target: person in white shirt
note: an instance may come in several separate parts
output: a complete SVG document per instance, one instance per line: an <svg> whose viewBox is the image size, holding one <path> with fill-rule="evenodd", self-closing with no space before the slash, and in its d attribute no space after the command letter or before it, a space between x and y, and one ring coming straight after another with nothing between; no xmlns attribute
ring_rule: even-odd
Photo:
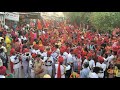
<svg viewBox="0 0 120 90"><path fill-rule="evenodd" d="M47 57L47 52L44 52L42 53L41 54L42 57Z"/></svg>
<svg viewBox="0 0 120 90"><path fill-rule="evenodd" d="M21 35L21 39L24 41L27 40L27 39L24 35L22 37Z"/></svg>
<svg viewBox="0 0 120 90"><path fill-rule="evenodd" d="M3 66L3 63L1 57L0 60L0 66Z"/></svg>
<svg viewBox="0 0 120 90"><path fill-rule="evenodd" d="M86 57L82 64L82 68L84 68L84 64L87 63L89 63L88 59Z"/></svg>
<svg viewBox="0 0 120 90"><path fill-rule="evenodd" d="M95 67L95 61L91 58L89 62L89 68L91 69Z"/></svg>
<svg viewBox="0 0 120 90"><path fill-rule="evenodd" d="M3 62L4 66L6 66L7 69L8 67L8 58L7 51L6 46L5 48L2 44L4 43L0 42L0 48L3 52L1 52L1 55L6 59L4 61L6 62ZM3 49L4 50L2 50L2 49Z"/></svg>
<svg viewBox="0 0 120 90"><path fill-rule="evenodd" d="M90 72L88 77L91 78L99 78L98 74L100 70L100 68L98 67L94 67L93 70L93 72Z"/></svg>
<svg viewBox="0 0 120 90"><path fill-rule="evenodd" d="M78 73L79 75L80 72L82 60L81 59L81 55L79 54L75 56L74 59L73 67L73 71Z"/></svg>
<svg viewBox="0 0 120 90"><path fill-rule="evenodd" d="M53 61L53 57L49 56L48 56L45 61L46 70L47 74L49 74L52 78L52 67Z"/></svg>
<svg viewBox="0 0 120 90"><path fill-rule="evenodd" d="M74 51L72 50L71 49L69 55L68 53L67 63L73 63L73 58L71 53Z"/></svg>
<svg viewBox="0 0 120 90"><path fill-rule="evenodd" d="M4 25L4 28L7 30L10 28L6 25Z"/></svg>
<svg viewBox="0 0 120 90"><path fill-rule="evenodd" d="M40 49L39 51L39 46L38 45L34 45L32 49L31 47L31 53L40 54L41 54Z"/></svg>
<svg viewBox="0 0 120 90"><path fill-rule="evenodd" d="M64 60L63 64L66 65L67 65L67 63L68 53L66 52L64 52L62 56L64 59Z"/></svg>
<svg viewBox="0 0 120 90"><path fill-rule="evenodd" d="M5 48L2 44L2 42L0 42L0 49L3 48L4 52L7 53L7 51L6 46Z"/></svg>
<svg viewBox="0 0 120 90"><path fill-rule="evenodd" d="M55 52L54 51L51 55L51 56L53 59L53 63L52 67L53 71L53 76L54 78L56 73L55 69L55 65L58 59L59 53Z"/></svg>
<svg viewBox="0 0 120 90"><path fill-rule="evenodd" d="M22 64L24 72L24 78L28 78L29 74L29 61L31 58L31 56L28 49L24 49L23 52L23 54L21 56L22 60Z"/></svg>
<svg viewBox="0 0 120 90"><path fill-rule="evenodd" d="M21 61L19 60L20 58L20 56L14 53L16 52L14 49L13 54L10 58L11 62L15 65L13 65L14 73L14 77L17 78L21 78Z"/></svg>
<svg viewBox="0 0 120 90"><path fill-rule="evenodd" d="M4 51L2 50L4 49L0 49L0 58L1 58L3 62L3 67L4 65L7 69L8 64L7 66L7 57Z"/></svg>
<svg viewBox="0 0 120 90"><path fill-rule="evenodd" d="M32 57L29 61L29 70L30 70L29 74L31 78L35 78L34 65L35 61L34 63L34 58Z"/></svg>
<svg viewBox="0 0 120 90"><path fill-rule="evenodd" d="M101 68L100 72L98 74L99 78L104 78L105 73L107 66L105 63L104 58L103 57L99 57L98 60L97 64L96 62L96 67L97 67Z"/></svg>
<svg viewBox="0 0 120 90"><path fill-rule="evenodd" d="M108 56L105 60L107 63L107 68L108 68L110 63L115 57L115 55L113 53L109 55Z"/></svg>
<svg viewBox="0 0 120 90"><path fill-rule="evenodd" d="M22 42L21 38L18 38L18 40L21 44Z"/></svg>
<svg viewBox="0 0 120 90"><path fill-rule="evenodd" d="M58 58L58 62L59 63L55 64L55 68L56 72L55 78L65 78L65 67L63 66L63 62L64 60L62 56L59 56Z"/></svg>

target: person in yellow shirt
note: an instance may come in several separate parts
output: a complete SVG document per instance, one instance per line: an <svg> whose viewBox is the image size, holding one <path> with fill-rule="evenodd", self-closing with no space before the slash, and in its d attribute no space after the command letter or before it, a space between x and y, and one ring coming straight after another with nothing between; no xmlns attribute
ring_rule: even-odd
<svg viewBox="0 0 120 90"><path fill-rule="evenodd" d="M12 41L9 36L6 36L5 39L6 46L8 53L6 54L10 55L10 53L11 45Z"/></svg>
<svg viewBox="0 0 120 90"><path fill-rule="evenodd" d="M60 48L62 44L62 43L60 39L59 39L57 44L58 44Z"/></svg>
<svg viewBox="0 0 120 90"><path fill-rule="evenodd" d="M43 46L42 42L43 41L39 40L39 46Z"/></svg>
<svg viewBox="0 0 120 90"><path fill-rule="evenodd" d="M115 65L114 72L114 76L116 77L120 77L120 71L118 67L116 66Z"/></svg>
<svg viewBox="0 0 120 90"><path fill-rule="evenodd" d="M107 71L108 75L108 78L114 78L114 69L113 65L110 65L110 67Z"/></svg>
<svg viewBox="0 0 120 90"><path fill-rule="evenodd" d="M70 75L70 78L80 78L80 75L78 73L74 72Z"/></svg>
<svg viewBox="0 0 120 90"><path fill-rule="evenodd" d="M119 67L115 66L114 71L114 76L116 77L118 73L118 68Z"/></svg>

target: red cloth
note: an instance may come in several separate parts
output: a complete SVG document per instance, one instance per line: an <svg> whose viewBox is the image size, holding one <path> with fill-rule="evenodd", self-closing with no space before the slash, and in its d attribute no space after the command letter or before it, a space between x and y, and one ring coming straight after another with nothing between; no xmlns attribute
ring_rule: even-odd
<svg viewBox="0 0 120 90"><path fill-rule="evenodd" d="M27 38L28 38L28 33L24 36Z"/></svg>
<svg viewBox="0 0 120 90"><path fill-rule="evenodd" d="M45 49L44 46L40 46L39 48L40 52L44 52Z"/></svg>
<svg viewBox="0 0 120 90"><path fill-rule="evenodd" d="M81 69L81 64L82 63L78 62L78 73L81 73L79 72Z"/></svg>
<svg viewBox="0 0 120 90"><path fill-rule="evenodd" d="M117 51L118 50L118 46L113 46L112 49L113 51Z"/></svg>
<svg viewBox="0 0 120 90"><path fill-rule="evenodd" d="M20 43L19 42L15 42L15 50L18 52L20 52Z"/></svg>
<svg viewBox="0 0 120 90"><path fill-rule="evenodd" d="M73 52L76 56L78 53L78 49L75 48L73 51Z"/></svg>
<svg viewBox="0 0 120 90"><path fill-rule="evenodd" d="M66 51L62 48L60 48L60 53L64 53Z"/></svg>
<svg viewBox="0 0 120 90"><path fill-rule="evenodd" d="M14 54L12 53L15 53L16 52L14 48L13 47L10 51L10 56Z"/></svg>
<svg viewBox="0 0 120 90"><path fill-rule="evenodd" d="M30 44L33 44L34 40L34 34L31 30L30 32Z"/></svg>
<svg viewBox="0 0 120 90"><path fill-rule="evenodd" d="M37 27L40 31L42 28L41 21L38 19L37 23Z"/></svg>
<svg viewBox="0 0 120 90"><path fill-rule="evenodd" d="M67 50L67 47L64 45L62 45L61 48L64 48L62 49Z"/></svg>
<svg viewBox="0 0 120 90"><path fill-rule="evenodd" d="M23 53L29 52L29 49L25 48L23 51Z"/></svg>
<svg viewBox="0 0 120 90"><path fill-rule="evenodd" d="M98 56L98 61L100 62L104 62L104 60L102 56Z"/></svg>
<svg viewBox="0 0 120 90"><path fill-rule="evenodd" d="M50 51L49 51L47 52L47 56L49 56L53 53Z"/></svg>
<svg viewBox="0 0 120 90"><path fill-rule="evenodd" d="M6 71L6 67L5 66L1 66L0 69L0 75L5 75Z"/></svg>
<svg viewBox="0 0 120 90"><path fill-rule="evenodd" d="M49 24L49 22L47 21L45 21L45 28L48 28Z"/></svg>
<svg viewBox="0 0 120 90"><path fill-rule="evenodd" d="M58 58L58 63L59 61L58 65L57 78L61 78L61 72L60 63L62 63L64 59L62 58L64 57L60 56Z"/></svg>
<svg viewBox="0 0 120 90"><path fill-rule="evenodd" d="M77 58L80 59L81 57L81 55L79 54L77 54Z"/></svg>
<svg viewBox="0 0 120 90"><path fill-rule="evenodd" d="M118 57L120 54L120 48L117 52Z"/></svg>
<svg viewBox="0 0 120 90"><path fill-rule="evenodd" d="M35 49L39 49L40 47L40 46L36 44L33 46Z"/></svg>
<svg viewBox="0 0 120 90"><path fill-rule="evenodd" d="M22 53L23 48L23 44L20 44L20 53Z"/></svg>
<svg viewBox="0 0 120 90"><path fill-rule="evenodd" d="M55 51L56 49L56 48L52 46L51 49L51 51Z"/></svg>
<svg viewBox="0 0 120 90"><path fill-rule="evenodd" d="M92 55L92 53L90 52L86 55L89 57L93 56Z"/></svg>
<svg viewBox="0 0 120 90"><path fill-rule="evenodd" d="M87 54L87 52L86 51L82 51L82 56L86 56Z"/></svg>
<svg viewBox="0 0 120 90"><path fill-rule="evenodd" d="M32 54L32 58L36 58L37 55L36 54Z"/></svg>
<svg viewBox="0 0 120 90"><path fill-rule="evenodd" d="M48 39L49 35L47 34L45 34L45 39Z"/></svg>

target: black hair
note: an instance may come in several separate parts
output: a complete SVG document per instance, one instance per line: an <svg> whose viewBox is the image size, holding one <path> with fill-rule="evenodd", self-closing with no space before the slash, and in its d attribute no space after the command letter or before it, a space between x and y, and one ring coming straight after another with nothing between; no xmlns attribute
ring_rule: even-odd
<svg viewBox="0 0 120 90"><path fill-rule="evenodd" d="M59 45L55 45L56 48L59 48Z"/></svg>
<svg viewBox="0 0 120 90"><path fill-rule="evenodd" d="M29 53L26 53L26 56L29 56Z"/></svg>
<svg viewBox="0 0 120 90"><path fill-rule="evenodd" d="M86 68L90 65L89 64L87 61L84 65L85 69Z"/></svg>
<svg viewBox="0 0 120 90"><path fill-rule="evenodd" d="M25 43L27 43L27 40L24 40Z"/></svg>
<svg viewBox="0 0 120 90"><path fill-rule="evenodd" d="M100 69L101 71L100 67L94 67L93 70L93 72L98 73L99 73Z"/></svg>
<svg viewBox="0 0 120 90"><path fill-rule="evenodd" d="M34 39L35 43L37 40L38 39Z"/></svg>
<svg viewBox="0 0 120 90"><path fill-rule="evenodd" d="M78 41L78 46L80 46L80 43Z"/></svg>
<svg viewBox="0 0 120 90"><path fill-rule="evenodd" d="M109 57L108 56L108 54L105 54L105 58Z"/></svg>
<svg viewBox="0 0 120 90"><path fill-rule="evenodd" d="M3 43L1 42L0 42L1 45Z"/></svg>
<svg viewBox="0 0 120 90"><path fill-rule="evenodd" d="M4 39L1 39L2 42Z"/></svg>
<svg viewBox="0 0 120 90"><path fill-rule="evenodd" d="M4 51L3 48L0 48L0 53L2 53Z"/></svg>
<svg viewBox="0 0 120 90"><path fill-rule="evenodd" d="M37 57L41 57L40 53L39 55L38 53Z"/></svg>
<svg viewBox="0 0 120 90"><path fill-rule="evenodd" d="M36 41L36 44L39 44L39 41Z"/></svg>
<svg viewBox="0 0 120 90"><path fill-rule="evenodd" d="M44 58L42 55L41 57L42 61Z"/></svg>
<svg viewBox="0 0 120 90"><path fill-rule="evenodd" d="M70 52L73 52L73 49L70 49Z"/></svg>

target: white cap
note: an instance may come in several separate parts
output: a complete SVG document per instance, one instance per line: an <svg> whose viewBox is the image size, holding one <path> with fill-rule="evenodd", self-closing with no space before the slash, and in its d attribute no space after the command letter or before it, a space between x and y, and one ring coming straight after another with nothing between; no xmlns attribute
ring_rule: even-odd
<svg viewBox="0 0 120 90"><path fill-rule="evenodd" d="M45 78L50 78L52 77L48 74L46 74L42 77Z"/></svg>

